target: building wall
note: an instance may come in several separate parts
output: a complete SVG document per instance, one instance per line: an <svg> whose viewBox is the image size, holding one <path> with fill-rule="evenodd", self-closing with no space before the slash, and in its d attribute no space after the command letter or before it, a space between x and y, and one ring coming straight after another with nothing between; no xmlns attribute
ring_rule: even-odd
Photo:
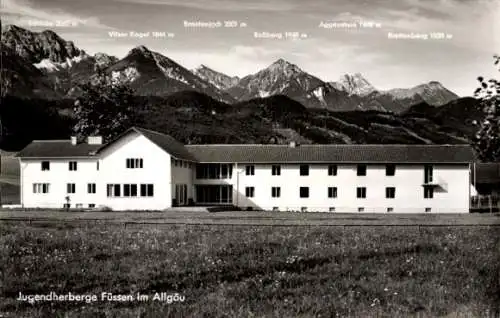
<svg viewBox="0 0 500 318"><path fill-rule="evenodd" d="M425 199L423 186L424 178L424 165L397 165L395 176L385 176L385 165L368 165L366 176L357 176L357 166L353 164L344 164L338 165L337 176L328 176L328 165L309 165L309 176L299 176L299 165L295 164L281 165L281 176L273 176L271 172L272 165L255 165L255 175L249 176L245 175L245 165L240 164L234 167L232 178L224 180L195 180L195 184L232 184L234 192L233 199L233 204L243 207L251 207L259 209L272 210L274 206L282 210L289 210L300 211L302 207L306 207L308 211L328 211L334 206L336 212L358 212L358 208L363 207L365 212L387 212L387 207L392 207L394 213L414 213L425 212L425 208L431 208L431 212L448 213L464 213L469 211L469 189L470 185L468 165L433 165L433 179L444 186L435 188L433 199ZM394 199L386 198L385 187L396 187L396 194ZM366 198L360 200L356 196L356 187L366 187ZM309 187L309 198L299 198L299 187ZM271 193L271 187L281 187L281 198L272 198ZM255 187L255 195L252 199L245 196L245 187ZM328 187L337 187L337 198L328 198Z"/></svg>
<svg viewBox="0 0 500 318"><path fill-rule="evenodd" d="M101 185L99 193L102 204L110 207L114 210L159 210L171 207L172 196L171 187L171 178L170 155L166 153L160 148L143 136L136 133L131 133L105 149L101 155L100 166L100 173ZM107 197L106 184L137 184L139 189L139 184L154 184L154 196L150 197L123 197L123 188L121 197ZM126 158L143 158L143 168L134 169L126 168Z"/></svg>
<svg viewBox="0 0 500 318"><path fill-rule="evenodd" d="M233 186L233 204L242 207L250 207L267 210L273 209L299 211L304 207L308 211L329 211L332 207L337 212L358 212L360 208L364 208L364 212L387 212L387 208L392 208L394 213L420 213L429 208L430 212L449 213L469 212L469 198L472 192L468 165L434 165L434 180L437 185L432 199L425 199L423 186L424 178L424 165L397 164L395 176L385 176L385 165L369 164L366 176L356 176L357 164L338 164L337 176L328 176L328 164L310 164L308 176L300 176L299 164L281 164L281 176L272 176L272 164L255 165L255 175L249 177L245 173L246 164L234 164L231 178L220 180L195 179L196 166L175 165L174 159L145 137L134 131L106 148L98 158L77 159L78 171L69 171L68 166L69 159L51 159L50 171L41 171L41 160L28 160L24 159L20 161L22 185L21 199L24 207L61 208L66 202L64 197L69 196L72 208L79 204L86 208L90 204L107 206L115 210L159 210L171 207L177 184L187 184L187 198L195 198L194 184L229 184ZM137 184L140 192L140 184L154 184L154 197L123 197L123 186L121 197L107 197L106 184ZM49 194L33 194L33 183L50 183L50 190ZM142 158L144 166L138 169L126 168L126 158ZM385 198L385 187L396 187L396 194L394 199ZM366 187L366 198L356 198L356 187ZM66 194L67 183L76 183L76 194ZM300 198L299 192L300 187L309 187L309 198ZM245 196L245 187L255 187L255 195L252 199ZM272 198L271 187L280 187L281 193L280 198ZM337 187L337 198L328 198L328 187ZM87 183L96 183L96 194L87 193Z"/></svg>
<svg viewBox="0 0 500 318"><path fill-rule="evenodd" d="M171 188L172 198L176 198L176 185L187 185L187 198L194 198L194 188L193 183L194 173L196 165L186 161L182 160L177 160L172 158L171 163L171 169L172 173L171 178ZM185 202L186 205L189 202Z"/></svg>
<svg viewBox="0 0 500 318"><path fill-rule="evenodd" d="M142 135L135 133L131 133L105 149L99 158L79 159L70 159L78 162L78 171L69 171L68 165L69 159L50 159L50 171L41 171L41 160L20 160L21 170L22 188L21 199L25 208L62 208L66 202L64 197L69 196L71 207L81 204L85 209L90 204L109 207L114 210L159 210L171 207L171 176L170 155L165 152ZM138 184L138 197L123 197L123 184ZM143 158L143 169L134 169L126 168L126 158ZM50 183L50 192L46 194L33 194L33 183ZM122 197L107 197L107 184L120 184ZM140 184L154 184L154 197L140 197ZM67 183L75 183L76 189L76 194L67 194ZM96 194L87 193L87 183L96 183ZM99 170L97 170L97 162L99 162Z"/></svg>
<svg viewBox="0 0 500 318"><path fill-rule="evenodd" d="M34 160L24 159L20 160L21 178L21 202L24 207L31 208L62 208L66 202L65 197L70 196L70 205L81 204L86 207L90 204L99 204L98 194L87 194L87 185L89 183L98 183L97 159L79 159L70 161L77 161L77 171L69 171L69 160L65 159L46 160L50 162L50 170L46 171L41 171L41 164L42 160ZM49 193L33 193L33 183L49 183ZM76 194L67 194L67 183L75 183ZM96 192L100 191L99 186L96 184Z"/></svg>

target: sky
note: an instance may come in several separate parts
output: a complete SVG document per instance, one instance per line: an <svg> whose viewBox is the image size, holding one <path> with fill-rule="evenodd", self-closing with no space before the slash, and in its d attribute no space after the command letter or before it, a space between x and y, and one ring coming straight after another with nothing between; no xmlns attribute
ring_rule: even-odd
<svg viewBox="0 0 500 318"><path fill-rule="evenodd" d="M251 0L0 0L3 24L15 24L33 31L52 30L90 54L102 52L122 58L134 47L143 45L172 59L190 70L202 64L231 76L244 76L255 73L281 58L295 64L305 71L325 81L334 81L344 74L360 73L378 89L405 88L432 81L438 81L460 96L471 96L477 85L477 77L498 78L498 71L493 64L493 55L500 52L500 0Z"/></svg>

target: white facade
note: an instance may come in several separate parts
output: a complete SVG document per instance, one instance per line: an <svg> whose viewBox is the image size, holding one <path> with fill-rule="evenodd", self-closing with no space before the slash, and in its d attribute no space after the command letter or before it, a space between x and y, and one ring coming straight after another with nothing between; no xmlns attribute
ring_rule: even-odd
<svg viewBox="0 0 500 318"><path fill-rule="evenodd" d="M21 204L27 208L62 208L69 203L71 208L109 207L113 210L163 210L175 204L182 205L199 202L200 193L209 186L218 193L209 195L210 200L200 203L211 204L230 204L240 207L267 210L314 212L419 213L469 213L470 196L474 190L471 186L469 163L432 164L432 181L425 185L433 193L431 198L424 198L424 169L425 164L394 163L395 175L386 175L386 165L381 163L366 163L366 175L357 176L358 163L286 163L264 164L224 163L232 168L221 174L229 176L221 179L219 175L202 178L197 175L197 168L206 164L178 158L138 131L132 130L101 149L94 155L67 158L59 157L52 158L20 157L21 175ZM308 166L308 175L300 175L300 165ZM386 188L394 188L394 198L387 198ZM42 170L42 161L51 163L49 170ZM68 184L74 184L74 193L68 193ZM307 196L301 197L301 187L307 188ZM329 167L334 165L336 172L329 176ZM273 166L279 166L279 173L272 174ZM70 168L70 162L76 162L76 170ZM253 173L247 174L247 166L252 166ZM92 189L89 184L95 184L95 194ZM360 196L358 188L364 188ZM224 191L217 191L224 185ZM89 139L95 143L100 140Z"/></svg>
<svg viewBox="0 0 500 318"><path fill-rule="evenodd" d="M44 208L62 208L67 202L65 197L70 196L70 204L74 205L79 204L86 207L90 204L96 204L99 199L96 194L87 194L87 183L94 183L98 180L97 161L96 159L83 158L79 159L53 159L49 160L25 159L20 159L21 180L20 184L21 188L20 194L22 203L24 207L31 208L43 207ZM41 191L35 194L33 188L35 184L48 184L48 190L45 194ZM75 194L67 194L67 183L75 183ZM69 161L77 161L77 171L69 171ZM49 170L41 170L42 161L49 161ZM98 191L101 185L96 185Z"/></svg>
<svg viewBox="0 0 500 318"><path fill-rule="evenodd" d="M182 181L186 173L172 167L171 156L145 137L136 133L124 136L110 145L94 158L42 159L20 159L21 171L21 204L27 208L63 208L67 202L65 198L69 195L70 201L70 207L79 207L84 208L104 206L116 210L162 210L172 206L173 177L180 176ZM143 168L127 168L126 159L142 159ZM124 184L136 185L137 196L124 196ZM49 184L49 193L34 193L33 184ZM111 184L120 186L120 196L108 196L107 186ZM141 185L153 184L153 196L141 196ZM50 161L50 169L42 172L41 161ZM77 161L77 171L69 171L69 161ZM75 183L75 193L67 193L67 183ZM88 183L95 183L95 193L88 193Z"/></svg>
<svg viewBox="0 0 500 318"><path fill-rule="evenodd" d="M193 184L195 165L193 163L186 161L172 158L170 166L171 166L171 179L170 177L172 198L176 200L177 204L181 205L185 205L189 203L189 199L192 199L194 196L194 189Z"/></svg>
<svg viewBox="0 0 500 318"><path fill-rule="evenodd" d="M98 204L117 210L159 210L167 208L171 206L171 168L170 164L171 156L145 137L139 134L134 133L125 136L109 146L100 153L99 181ZM121 186L121 195L118 197L108 197L106 188L108 184L117 184ZM137 184L137 196L123 197L124 191L123 184ZM140 196L140 184L153 184L153 196ZM142 159L143 163L143 168L127 168L126 163L126 159Z"/></svg>
<svg viewBox="0 0 500 318"><path fill-rule="evenodd" d="M337 164L337 175L328 175L328 164L309 164L309 176L300 176L299 164L280 164L281 175L272 175L272 165L254 165L254 175L246 175L246 164L234 165L232 178L219 180L194 179L195 184L227 184L233 187L233 204L244 208L249 207L266 210L295 211L300 211L337 212L388 212L403 213L422 213L426 212L451 213L469 213L470 182L468 165L433 165L434 188L433 193L433 198L424 198L424 165L412 165L404 164L396 165L395 176L386 176L386 165L374 164L368 164L366 176L357 176L357 164ZM366 187L366 198L357 198L357 187ZM395 198L386 198L386 186L395 188ZM307 187L310 195L306 198L300 198L300 187ZM337 197L329 198L328 193L328 187L337 188ZM246 197L246 187L254 187L254 197ZM280 197L272 197L272 187L280 187Z"/></svg>

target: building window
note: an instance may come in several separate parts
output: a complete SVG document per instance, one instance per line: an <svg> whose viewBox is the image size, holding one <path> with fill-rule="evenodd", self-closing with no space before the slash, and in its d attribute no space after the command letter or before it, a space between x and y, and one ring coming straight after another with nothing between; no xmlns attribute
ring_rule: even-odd
<svg viewBox="0 0 500 318"><path fill-rule="evenodd" d="M309 196L309 187L300 187L300 198L308 198Z"/></svg>
<svg viewBox="0 0 500 318"><path fill-rule="evenodd" d="M273 165L272 168L272 174L273 176L277 176L281 175L281 166L279 165Z"/></svg>
<svg viewBox="0 0 500 318"><path fill-rule="evenodd" d="M272 197L275 198L279 198L281 193L279 192L281 192L280 189L281 191L280 187L272 187Z"/></svg>
<svg viewBox="0 0 500 318"><path fill-rule="evenodd" d="M143 168L143 159L141 158L127 158L126 161L126 168L132 169Z"/></svg>
<svg viewBox="0 0 500 318"><path fill-rule="evenodd" d="M88 183L88 193L91 194L95 194L96 192L96 184L94 183Z"/></svg>
<svg viewBox="0 0 500 318"><path fill-rule="evenodd" d="M96 164L96 170L99 170L99 161L97 161Z"/></svg>
<svg viewBox="0 0 500 318"><path fill-rule="evenodd" d="M430 165L425 165L424 168L424 183L432 183L433 181L433 167Z"/></svg>
<svg viewBox="0 0 500 318"><path fill-rule="evenodd" d="M223 165L220 166L220 173L219 178L223 179L227 178L230 174L230 170L231 166L223 164Z"/></svg>
<svg viewBox="0 0 500 318"><path fill-rule="evenodd" d="M197 164L196 167L196 179L232 179L232 169L234 167L230 164Z"/></svg>
<svg viewBox="0 0 500 318"><path fill-rule="evenodd" d="M358 187L357 190L357 198L366 198L366 187Z"/></svg>
<svg viewBox="0 0 500 318"><path fill-rule="evenodd" d="M74 194L76 191L76 187L74 183L68 183L67 186L67 193L70 194Z"/></svg>
<svg viewBox="0 0 500 318"><path fill-rule="evenodd" d="M386 187L386 198L395 198L395 187Z"/></svg>
<svg viewBox="0 0 500 318"><path fill-rule="evenodd" d="M328 168L328 175L331 176L336 176L337 174L337 169L338 171L337 165L329 165Z"/></svg>
<svg viewBox="0 0 500 318"><path fill-rule="evenodd" d="M95 208L95 204L88 204L88 207L91 208Z"/></svg>
<svg viewBox="0 0 500 318"><path fill-rule="evenodd" d="M254 175L255 173L255 166L251 165L247 165L246 168L246 175Z"/></svg>
<svg viewBox="0 0 500 318"><path fill-rule="evenodd" d="M245 189L245 193L246 197L254 197L255 188L253 187L246 187Z"/></svg>
<svg viewBox="0 0 500 318"><path fill-rule="evenodd" d="M358 207L358 212L364 212L365 210L365 208L363 207Z"/></svg>
<svg viewBox="0 0 500 318"><path fill-rule="evenodd" d="M154 193L153 189L153 184L141 184L140 187L140 193L141 197L153 197Z"/></svg>
<svg viewBox="0 0 500 318"><path fill-rule="evenodd" d="M393 207L388 207L387 210L387 212L393 212L394 208L393 210Z"/></svg>
<svg viewBox="0 0 500 318"><path fill-rule="evenodd" d="M433 210L429 207L426 207L425 210L425 212L430 212Z"/></svg>
<svg viewBox="0 0 500 318"><path fill-rule="evenodd" d="M77 171L77 162L75 161L70 161L69 164L69 171Z"/></svg>
<svg viewBox="0 0 500 318"><path fill-rule="evenodd" d="M331 198L337 198L337 187L328 187L328 197Z"/></svg>
<svg viewBox="0 0 500 318"><path fill-rule="evenodd" d="M424 198L431 199L433 198L434 190L434 188L430 187L424 187Z"/></svg>
<svg viewBox="0 0 500 318"><path fill-rule="evenodd" d="M45 183L34 183L33 186L33 193L49 193L49 185L51 184Z"/></svg>
<svg viewBox="0 0 500 318"><path fill-rule="evenodd" d="M137 185L135 184L124 184L123 187L123 196L126 197L136 197L137 195Z"/></svg>
<svg viewBox="0 0 500 318"><path fill-rule="evenodd" d="M309 166L307 165L300 165L300 176L308 176L309 174Z"/></svg>
<svg viewBox="0 0 500 318"><path fill-rule="evenodd" d="M120 192L121 187L120 184L107 184L107 196L110 197L120 197L121 195L121 190Z"/></svg>
<svg viewBox="0 0 500 318"><path fill-rule="evenodd" d="M48 161L42 161L41 164L41 170L44 171L49 171L50 169L50 162Z"/></svg>
<svg viewBox="0 0 500 318"><path fill-rule="evenodd" d="M357 168L357 176L366 176L367 168L367 166L365 165L358 165Z"/></svg>
<svg viewBox="0 0 500 318"><path fill-rule="evenodd" d="M386 165L386 176L394 176L395 174L395 170L396 168L394 164L390 164Z"/></svg>
<svg viewBox="0 0 500 318"><path fill-rule="evenodd" d="M335 210L335 207L329 207L329 212L335 212L336 208Z"/></svg>

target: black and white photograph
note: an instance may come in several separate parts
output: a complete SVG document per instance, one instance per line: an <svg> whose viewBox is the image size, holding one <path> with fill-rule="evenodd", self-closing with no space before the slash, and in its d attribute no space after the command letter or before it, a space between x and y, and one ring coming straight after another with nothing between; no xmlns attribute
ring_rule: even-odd
<svg viewBox="0 0 500 318"><path fill-rule="evenodd" d="M290 317L500 317L500 0L1 0L0 13L0 317Z"/></svg>

